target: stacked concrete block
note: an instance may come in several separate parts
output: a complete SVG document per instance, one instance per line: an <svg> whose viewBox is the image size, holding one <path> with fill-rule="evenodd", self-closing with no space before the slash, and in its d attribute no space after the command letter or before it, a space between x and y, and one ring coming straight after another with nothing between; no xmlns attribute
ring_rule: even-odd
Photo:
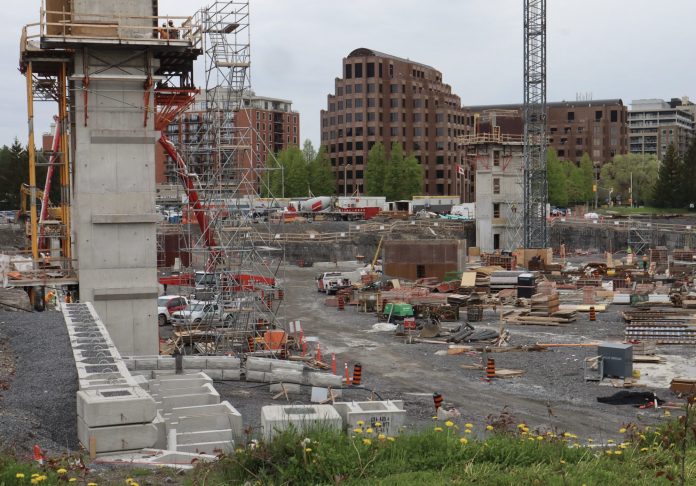
<svg viewBox="0 0 696 486"><path fill-rule="evenodd" d="M399 401L369 401L367 402L338 402L334 404L334 407L341 417L343 422L344 429L351 430L359 426L359 422L365 427L369 427L388 436L393 436L398 434L405 421L406 416L406 412L403 408L403 402Z"/></svg>
<svg viewBox="0 0 696 486"><path fill-rule="evenodd" d="M241 362L239 358L227 356L182 356L182 368L185 373L196 372L203 372L212 379L218 381L239 381L241 377ZM175 358L170 356L136 356L123 359L129 370L135 374L143 374L149 377L156 377L176 374L176 365Z"/></svg>
<svg viewBox="0 0 696 486"><path fill-rule="evenodd" d="M289 383L322 387L331 387L338 388L342 386L342 379L339 375L334 375L305 368L304 364L288 361L256 357L248 357L246 363L246 380L250 381L272 383Z"/></svg>
<svg viewBox="0 0 696 486"><path fill-rule="evenodd" d="M106 328L90 303L62 304L62 310L68 331L78 374L79 388L77 395L77 414L78 438L85 448L101 453L121 451L164 446L164 421L158 416L155 400L138 383L131 375L113 342Z"/></svg>
<svg viewBox="0 0 696 486"><path fill-rule="evenodd" d="M218 393L211 384L207 383L201 385L161 390L158 392L152 392L152 396L157 402L158 408L164 411L165 413L170 411L174 408L204 405L220 404L220 397Z"/></svg>
<svg viewBox="0 0 696 486"><path fill-rule="evenodd" d="M272 440L275 435L292 427L301 434L315 428L324 428L334 430L341 430L342 425L342 421L341 417L334 407L330 405L278 405L276 406L268 406L262 407L261 418L261 423L263 431L263 436L266 441Z"/></svg>

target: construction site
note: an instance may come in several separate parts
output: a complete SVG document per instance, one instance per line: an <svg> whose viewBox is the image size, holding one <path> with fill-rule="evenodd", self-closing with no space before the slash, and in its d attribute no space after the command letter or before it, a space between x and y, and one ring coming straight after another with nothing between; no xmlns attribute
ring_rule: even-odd
<svg viewBox="0 0 696 486"><path fill-rule="evenodd" d="M475 202L415 199L404 209L381 198L308 198L298 202L268 194L268 173L276 166L257 162L254 129L234 122L249 110L251 57L249 0L215 1L186 17L162 16L156 0L42 0L38 21L22 29L20 67L26 81L29 168L27 222L0 226L0 272L0 443L23 454L84 452L93 465L169 466L184 469L273 437L290 427L303 431L319 425L350 433L359 423L376 425L390 438L440 420L485 424L507 411L535 429L576 434L601 444L613 442L624 424L655 425L684 409L684 397L696 391L696 218L678 217L666 221L549 216L546 175L546 0L525 1L524 136L504 134L498 120L509 113L493 110L477 115L474 130L455 141L470 175ZM160 218L154 165L156 150L164 150L180 181L177 222ZM40 101L56 107L52 152L38 155L35 148L34 105ZM201 115L189 137L170 140L168 128L194 106ZM52 184L60 187L60 200L49 200ZM37 181L37 167L47 166L47 179Z"/></svg>

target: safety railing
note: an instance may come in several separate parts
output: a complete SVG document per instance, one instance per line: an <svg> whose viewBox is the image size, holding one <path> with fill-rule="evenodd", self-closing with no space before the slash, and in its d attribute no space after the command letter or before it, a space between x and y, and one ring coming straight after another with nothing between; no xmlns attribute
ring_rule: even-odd
<svg viewBox="0 0 696 486"><path fill-rule="evenodd" d="M559 224L560 225L568 225L599 226L621 230L638 230L673 233L696 233L696 225L672 224L658 223L624 219L620 220L608 219L601 218L595 219L586 219L581 216L577 217L554 217L549 220L551 225Z"/></svg>

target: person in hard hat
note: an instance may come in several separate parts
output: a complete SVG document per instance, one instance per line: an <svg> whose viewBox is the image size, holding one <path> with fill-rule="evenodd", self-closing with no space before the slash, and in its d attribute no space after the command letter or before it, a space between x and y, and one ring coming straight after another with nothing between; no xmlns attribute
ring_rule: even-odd
<svg viewBox="0 0 696 486"><path fill-rule="evenodd" d="M172 39L179 39L179 31L174 26L173 20L169 20L168 23L169 38Z"/></svg>
<svg viewBox="0 0 696 486"><path fill-rule="evenodd" d="M646 273L648 269L648 257L645 253L642 258L643 269Z"/></svg>
<svg viewBox="0 0 696 486"><path fill-rule="evenodd" d="M166 23L163 23L161 27L158 31L160 39L169 39L170 37Z"/></svg>

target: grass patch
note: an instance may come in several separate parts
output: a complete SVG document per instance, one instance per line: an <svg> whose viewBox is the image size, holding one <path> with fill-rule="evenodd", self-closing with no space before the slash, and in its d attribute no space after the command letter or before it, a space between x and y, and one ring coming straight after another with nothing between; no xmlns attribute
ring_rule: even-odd
<svg viewBox="0 0 696 486"><path fill-rule="evenodd" d="M279 435L270 444L260 443L223 458L217 463L199 465L190 480L192 485L256 484L261 485L305 484L380 485L480 484L485 485L647 485L674 484L669 480L678 477L678 467L671 448L662 435L637 433L635 428L626 432L626 442L593 448L572 434L539 434L522 425L513 431L492 430L465 432L470 429L447 422L430 430L391 438L385 437L377 431L341 434L318 430L303 436L291 431ZM692 443L687 456L687 477L696 478L696 451ZM478 432L480 439L472 438Z"/></svg>

